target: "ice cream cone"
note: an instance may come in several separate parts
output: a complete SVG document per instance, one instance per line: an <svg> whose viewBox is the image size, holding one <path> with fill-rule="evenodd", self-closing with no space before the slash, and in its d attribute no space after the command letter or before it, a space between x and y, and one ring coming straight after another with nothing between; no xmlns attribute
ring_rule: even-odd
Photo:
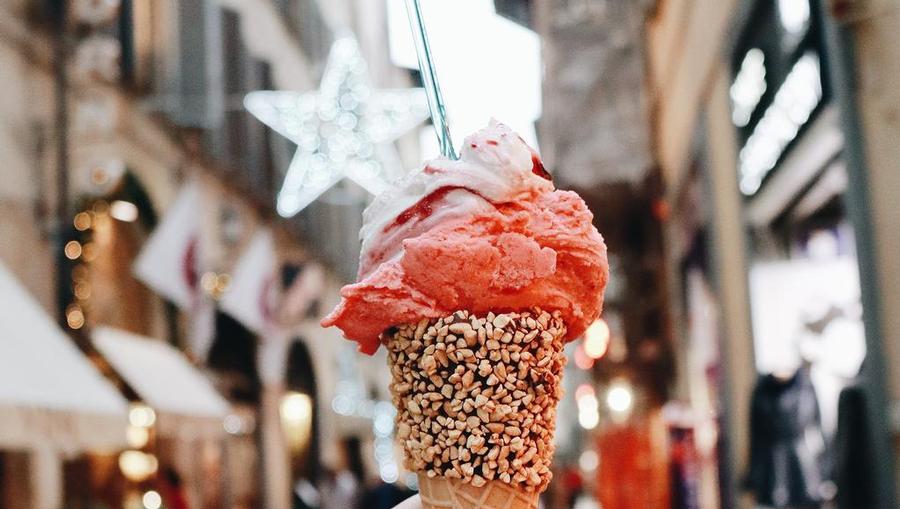
<svg viewBox="0 0 900 509"><path fill-rule="evenodd" d="M560 381L565 358L562 352L566 329L559 315L535 309L527 312L475 315L463 310L444 317L396 327L381 336L389 351L389 362L392 374L391 390L396 408L398 436L406 454L406 467L425 480L422 495L427 507L453 508L474 507L495 507L484 500L516 501L516 505L496 507L533 507L538 494L549 484L556 408L561 394Z"/></svg>
<svg viewBox="0 0 900 509"><path fill-rule="evenodd" d="M499 481L491 481L480 487L476 487L458 480L450 479L444 477L432 478L419 474L419 491L423 509L537 509L539 496L538 492L521 491L510 485Z"/></svg>

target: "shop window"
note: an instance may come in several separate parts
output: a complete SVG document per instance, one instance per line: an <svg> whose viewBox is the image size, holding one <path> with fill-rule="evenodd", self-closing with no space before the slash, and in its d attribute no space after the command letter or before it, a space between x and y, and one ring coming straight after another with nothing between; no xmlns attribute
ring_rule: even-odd
<svg viewBox="0 0 900 509"><path fill-rule="evenodd" d="M219 26L221 22L220 11L216 3L210 0L177 1L172 23L167 26L176 33L169 39L177 41L177 45L167 52L165 87L161 92L160 103L174 122L185 127L202 128L213 128L222 122L223 89L219 86L222 81L222 49Z"/></svg>
<svg viewBox="0 0 900 509"><path fill-rule="evenodd" d="M243 107L243 98L250 91L274 88L269 64L252 56L245 45L241 31L241 17L238 12L228 9L221 9L221 38L224 58L223 63L224 72L222 85L225 96L223 118L223 123L210 132L210 151L218 157L230 173L261 200L267 202L273 200L274 168L270 136L266 127L251 116Z"/></svg>
<svg viewBox="0 0 900 509"><path fill-rule="evenodd" d="M224 83L226 98L225 127L223 149L221 154L226 161L231 161L237 166L243 165L248 150L247 141L245 135L249 119L243 110L241 102L247 79L247 72L246 63L248 56L241 37L240 16L237 12L229 9L222 9L222 38L224 61Z"/></svg>
<svg viewBox="0 0 900 509"><path fill-rule="evenodd" d="M332 42L332 38L316 0L276 0L279 8L286 21L289 28L299 39L299 46L312 64L319 67L323 66Z"/></svg>
<svg viewBox="0 0 900 509"><path fill-rule="evenodd" d="M118 29L121 48L121 80L124 85L141 94L157 94L162 92L164 73L165 53L172 50L172 39L168 33L173 15L171 2L161 2L153 0L122 0Z"/></svg>

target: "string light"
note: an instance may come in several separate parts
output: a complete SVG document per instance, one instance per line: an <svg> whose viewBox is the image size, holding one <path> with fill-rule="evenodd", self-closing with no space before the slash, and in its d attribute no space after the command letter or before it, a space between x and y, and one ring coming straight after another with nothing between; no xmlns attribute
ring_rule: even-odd
<svg viewBox="0 0 900 509"><path fill-rule="evenodd" d="M136 482L140 482L144 481L157 472L158 466L158 460L154 455L135 450L128 450L123 452L119 455L118 462L119 468L127 479Z"/></svg>
<svg viewBox="0 0 900 509"><path fill-rule="evenodd" d="M80 305L73 304L68 307L66 313L66 320L69 327L75 330L79 329L85 325L85 315Z"/></svg>
<svg viewBox="0 0 900 509"><path fill-rule="evenodd" d="M90 284L84 281L79 281L74 284L74 294L77 300L83 301L89 299L91 295L92 291Z"/></svg>
<svg viewBox="0 0 900 509"><path fill-rule="evenodd" d="M131 201L115 200L110 203L103 199L96 199L74 215L72 221L73 228L82 234L78 239L67 242L62 250L65 257L73 261L78 260L83 262L71 268L71 288L75 302L66 310L66 322L71 329L76 330L81 328L87 323L93 289L90 283L90 264L100 256L100 245L94 241L96 234L106 232L114 226L110 218L125 222L133 222L139 217L139 211L137 205ZM123 166L114 163L103 167L96 167L91 174L92 181L98 185L111 182L110 175L120 176L125 171Z"/></svg>
<svg viewBox="0 0 900 509"><path fill-rule="evenodd" d="M608 407L612 412L620 414L626 414L630 412L633 404L633 393L630 385L623 381L618 381L611 385L606 394L606 403Z"/></svg>
<svg viewBox="0 0 900 509"><path fill-rule="evenodd" d="M99 253L96 245L94 242L90 242L85 244L84 243L82 256L86 262L91 262L95 260Z"/></svg>
<svg viewBox="0 0 900 509"><path fill-rule="evenodd" d="M595 363L595 359L588 356L585 351L584 343L576 345L574 356L576 366L581 369L586 370L591 369Z"/></svg>
<svg viewBox="0 0 900 509"><path fill-rule="evenodd" d="M304 93L277 91L260 91L248 93L244 102L248 111L274 130L297 144L297 150L288 169L277 199L277 212L285 218L295 215L324 192L346 176L373 194L383 192L389 183L402 175L403 168L391 142L429 117L423 89L373 90L368 83L367 66L353 37L341 37L332 46L318 93Z"/></svg>
<svg viewBox="0 0 900 509"><path fill-rule="evenodd" d="M585 354L592 359L598 359L604 356L608 349L610 342L610 329L606 321L601 318L591 324L585 333L584 348Z"/></svg>
<svg viewBox="0 0 900 509"><path fill-rule="evenodd" d="M599 423L599 418L598 402L593 387L587 384L582 384L576 390L575 395L578 412L578 420L581 427L587 430L593 430Z"/></svg>
<svg viewBox="0 0 900 509"><path fill-rule="evenodd" d="M77 230L82 232L87 230L91 227L92 223L92 219L90 213L86 212L81 212L76 214L73 221L74 226Z"/></svg>
<svg viewBox="0 0 900 509"><path fill-rule="evenodd" d="M599 466L599 456L596 451L588 449L584 451L579 457L579 466L583 472L590 474L596 471Z"/></svg>
<svg viewBox="0 0 900 509"><path fill-rule="evenodd" d="M152 408L146 405L138 403L131 406L129 413L129 422L132 426L139 427L148 428L154 425L156 421L156 413Z"/></svg>
<svg viewBox="0 0 900 509"><path fill-rule="evenodd" d="M65 314L66 323L70 329L76 330L80 329L85 325L87 320L85 312L85 308L92 293L92 289L88 280L89 276L89 270L87 264L79 264L72 268L71 275L72 280L71 285L73 296L76 301L67 307ZM96 258L96 246L90 242L84 244L78 240L71 240L64 245L63 253L67 259L74 261L79 259L85 262L90 262ZM76 231L88 234L92 228L96 227L95 218L95 213L92 206L91 210L83 210L74 215L72 223Z"/></svg>
<svg viewBox="0 0 900 509"><path fill-rule="evenodd" d="M71 260L76 260L81 256L83 251L81 243L74 240L67 243L64 248L64 253L67 258Z"/></svg>
<svg viewBox="0 0 900 509"><path fill-rule="evenodd" d="M732 102L732 120L736 127L743 127L747 125L767 88L765 61L765 56L760 48L752 48L747 53L742 61L740 69L730 88L730 95Z"/></svg>
<svg viewBox="0 0 900 509"><path fill-rule="evenodd" d="M146 509L159 509L162 505L162 499L160 494L154 490L150 490L145 492L142 498L142 503Z"/></svg>
<svg viewBox="0 0 900 509"><path fill-rule="evenodd" d="M146 446L149 441L150 433L148 428L129 425L126 432L126 440L131 447L138 449Z"/></svg>

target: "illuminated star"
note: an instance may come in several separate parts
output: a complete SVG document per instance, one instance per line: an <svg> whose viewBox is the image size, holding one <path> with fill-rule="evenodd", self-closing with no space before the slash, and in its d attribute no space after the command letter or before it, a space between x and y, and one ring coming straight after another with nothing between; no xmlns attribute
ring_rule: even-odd
<svg viewBox="0 0 900 509"><path fill-rule="evenodd" d="M346 176L373 194L378 194L405 172L391 142L429 117L424 89L373 90L368 81L367 66L353 37L338 38L332 47L318 92L258 91L247 94L244 101L248 111L274 130L297 144L298 148L288 169L277 199L277 212L285 218L295 215Z"/></svg>

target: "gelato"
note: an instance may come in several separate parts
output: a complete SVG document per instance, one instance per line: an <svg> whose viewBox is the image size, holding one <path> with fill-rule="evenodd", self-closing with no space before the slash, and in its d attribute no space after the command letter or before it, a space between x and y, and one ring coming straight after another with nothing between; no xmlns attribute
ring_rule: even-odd
<svg viewBox="0 0 900 509"><path fill-rule="evenodd" d="M410 174L378 198L365 210L358 282L344 287L340 304L321 324L340 327L346 337L358 342L360 351L370 354L378 349L381 334L390 327L445 316L461 309L478 314L529 309L535 306L559 312L567 328L567 340L580 336L601 311L608 270L605 244L592 222L593 216L581 198L573 192L556 190L535 151L505 125L495 122L465 139L459 160L438 159L427 162L422 169Z"/></svg>

